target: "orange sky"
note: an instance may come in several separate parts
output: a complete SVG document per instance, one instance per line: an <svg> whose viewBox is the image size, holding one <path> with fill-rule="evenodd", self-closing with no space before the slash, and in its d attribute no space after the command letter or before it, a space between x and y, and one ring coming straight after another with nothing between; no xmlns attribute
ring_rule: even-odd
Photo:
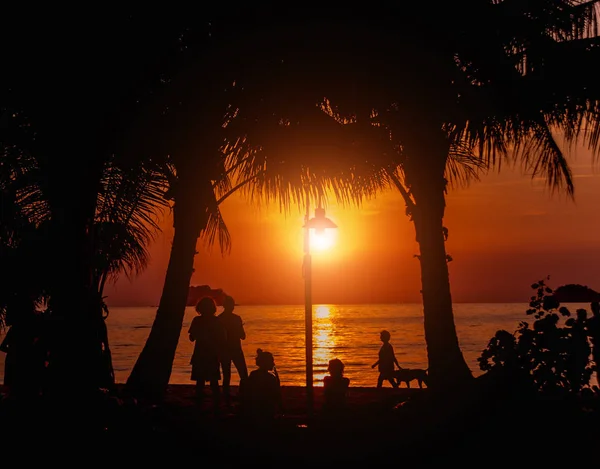
<svg viewBox="0 0 600 469"><path fill-rule="evenodd" d="M580 150L569 158L575 178L575 202L562 195L551 196L542 183L504 167L501 174L491 174L463 189L453 189L448 196L445 223L449 230L447 252L455 259L449 264L453 301L458 302L526 302L531 294L530 284L550 274L550 285L554 287L567 283L579 283L600 290L600 170L592 165L590 152ZM417 259L412 256L418 252L414 237L414 228L404 214L404 204L399 194L393 190L367 202L360 208L342 208L331 204L326 215L338 224L336 244L329 251L313 253L313 298L315 303L375 303L420 302L420 271ZM192 284L206 284L223 289L243 304L302 304L304 300L302 270L302 234L303 214L295 207L289 215L281 214L277 206L256 208L237 195L226 201L221 207L233 241L231 254L222 258L216 245L209 253L199 241ZM156 305L159 300L166 268L172 235L171 222L167 219L163 233L151 248L152 254L150 265L144 273L131 281L123 276L116 285L106 286L108 305Z"/></svg>

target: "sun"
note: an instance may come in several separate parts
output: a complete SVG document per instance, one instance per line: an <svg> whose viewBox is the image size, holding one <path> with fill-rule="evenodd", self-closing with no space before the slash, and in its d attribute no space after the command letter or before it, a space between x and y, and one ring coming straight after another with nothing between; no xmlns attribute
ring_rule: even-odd
<svg viewBox="0 0 600 469"><path fill-rule="evenodd" d="M337 230L331 229L327 229L319 232L311 229L310 232L310 245L311 251L325 251L333 247L335 244L337 236Z"/></svg>

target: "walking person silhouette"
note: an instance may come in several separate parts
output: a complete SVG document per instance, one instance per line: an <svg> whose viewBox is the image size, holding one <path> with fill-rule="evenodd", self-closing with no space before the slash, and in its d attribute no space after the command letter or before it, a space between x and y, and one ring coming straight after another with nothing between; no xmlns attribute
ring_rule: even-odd
<svg viewBox="0 0 600 469"><path fill-rule="evenodd" d="M241 317L233 312L235 307L235 302L233 297L226 295L223 301L223 311L218 317L226 332L226 341L224 351L221 360L221 364L223 375L223 391L226 402L226 405L230 403L231 366L232 362L236 369L240 379L240 383L248 377L248 371L242 346L241 341L246 339L246 335Z"/></svg>
<svg viewBox="0 0 600 469"><path fill-rule="evenodd" d="M379 351L379 359L372 365L372 369L378 366L379 374L377 384L377 388L381 388L385 380L389 381L395 389L399 386L394 376L394 365L401 368L396 358L393 346L390 344L391 335L389 331L383 330L380 334L380 340L382 341L382 345Z"/></svg>

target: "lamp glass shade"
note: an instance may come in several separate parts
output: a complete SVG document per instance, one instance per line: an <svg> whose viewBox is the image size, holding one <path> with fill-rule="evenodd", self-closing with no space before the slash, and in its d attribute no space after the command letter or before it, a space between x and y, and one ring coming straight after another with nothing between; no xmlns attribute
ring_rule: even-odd
<svg viewBox="0 0 600 469"><path fill-rule="evenodd" d="M319 207L315 211L315 217L308 220L303 227L310 229L314 229L317 231L321 232L327 229L337 228L337 225L330 219L325 216L325 210Z"/></svg>

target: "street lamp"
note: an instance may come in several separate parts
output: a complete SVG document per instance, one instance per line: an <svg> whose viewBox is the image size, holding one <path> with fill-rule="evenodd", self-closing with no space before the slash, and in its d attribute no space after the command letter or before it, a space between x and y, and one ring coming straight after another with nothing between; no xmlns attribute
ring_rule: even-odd
<svg viewBox="0 0 600 469"><path fill-rule="evenodd" d="M309 415L313 414L314 402L313 377L313 335L312 312L312 265L310 249L310 229L314 229L318 234L328 229L337 228L337 225L331 220L325 217L325 210L319 205L315 210L315 217L310 219L309 204L309 199L307 195L305 222L303 226L304 230L304 254L303 273L305 281L305 343L306 365L306 388L307 406Z"/></svg>

